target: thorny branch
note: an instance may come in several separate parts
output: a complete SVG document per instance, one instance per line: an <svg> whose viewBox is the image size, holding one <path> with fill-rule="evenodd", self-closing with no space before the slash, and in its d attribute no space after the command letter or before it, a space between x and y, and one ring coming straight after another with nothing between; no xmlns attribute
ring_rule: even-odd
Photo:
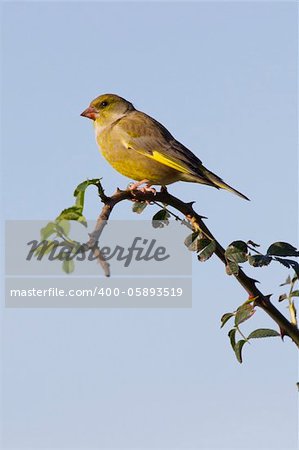
<svg viewBox="0 0 299 450"><path fill-rule="evenodd" d="M118 189L111 197L107 197L104 193L102 187L98 184L99 195L104 205L97 221L95 229L90 235L90 239L86 245L90 248L95 248L99 240L101 234L107 222L114 207L122 201L129 200L155 202L160 202L172 207L184 215L189 221L194 231L198 231L210 239L215 241L216 247L215 254L226 266L225 250L215 238L203 221L203 216L199 215L193 208L193 202L187 203L168 193L167 189L163 189L158 193L148 192L143 192L139 190L122 190ZM233 275L245 290L248 294L250 298L254 299L254 305L262 309L276 322L280 329L282 337L286 335L290 337L299 348L299 329L287 319L270 301L270 295L264 295L256 286L257 281L247 276L241 267L237 275ZM101 255L99 255L99 260L103 267L106 274L109 273L109 265L102 260Z"/></svg>

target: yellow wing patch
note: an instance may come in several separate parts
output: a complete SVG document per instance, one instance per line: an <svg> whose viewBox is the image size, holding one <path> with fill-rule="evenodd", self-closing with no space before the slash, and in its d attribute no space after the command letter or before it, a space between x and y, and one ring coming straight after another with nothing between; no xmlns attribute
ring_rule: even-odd
<svg viewBox="0 0 299 450"><path fill-rule="evenodd" d="M176 159L175 158L171 158L171 156L163 154L156 150L152 150L151 153L140 148L136 148L136 145L133 145L131 142L128 144L124 142L123 143L127 148L131 148L135 150L137 152L166 166L174 169L182 173L190 174L192 171L182 163L182 164Z"/></svg>
<svg viewBox="0 0 299 450"><path fill-rule="evenodd" d="M190 171L189 169L179 163L168 157L162 154L157 151L153 151L153 155L151 156L150 157L159 162L167 166L177 170L183 173L189 173Z"/></svg>

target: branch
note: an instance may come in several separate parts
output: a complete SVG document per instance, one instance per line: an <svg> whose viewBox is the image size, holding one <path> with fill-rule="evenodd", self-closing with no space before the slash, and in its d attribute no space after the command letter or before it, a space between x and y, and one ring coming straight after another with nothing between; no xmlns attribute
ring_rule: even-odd
<svg viewBox="0 0 299 450"><path fill-rule="evenodd" d="M118 189L111 197L107 197L101 188L98 193L104 205L96 225L95 229L90 235L90 241L87 243L91 248L97 243L114 207L123 200L132 200L154 202L160 202L174 208L188 218L194 231L199 231L210 239L215 241L216 247L215 253L222 263L226 265L225 250L215 238L203 221L203 217L194 211L193 206L194 202L186 203L170 194L164 189L157 193L149 192L144 192L137 190L132 191L130 190L123 191ZM256 286L257 281L247 276L242 269L239 269L238 275L233 275L245 290L248 294L250 298L254 299L254 305L262 309L276 322L280 329L282 336L286 335L290 337L299 348L299 329L287 319L270 301L270 295L264 295Z"/></svg>

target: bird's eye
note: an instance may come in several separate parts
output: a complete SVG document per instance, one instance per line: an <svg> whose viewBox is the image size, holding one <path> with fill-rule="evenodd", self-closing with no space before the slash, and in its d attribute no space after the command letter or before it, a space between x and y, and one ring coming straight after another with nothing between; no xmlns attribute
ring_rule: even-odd
<svg viewBox="0 0 299 450"><path fill-rule="evenodd" d="M108 104L108 102L106 101L102 101L100 105L102 107L106 107Z"/></svg>

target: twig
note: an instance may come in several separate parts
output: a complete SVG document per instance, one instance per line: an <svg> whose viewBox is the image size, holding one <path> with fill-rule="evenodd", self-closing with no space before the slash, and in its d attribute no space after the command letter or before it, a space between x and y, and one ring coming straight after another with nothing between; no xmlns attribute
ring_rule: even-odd
<svg viewBox="0 0 299 450"><path fill-rule="evenodd" d="M91 247L97 243L114 207L120 202L126 200L131 200L155 202L160 202L172 207L183 214L190 222L194 231L199 231L208 238L215 241L216 246L215 253L218 258L226 265L225 250L215 238L203 221L203 217L195 212L193 208L193 202L186 203L170 194L165 189L160 192L144 192L137 190L129 190L123 191L118 189L111 197L108 197L99 190L99 194L104 204L102 211L97 221L95 229L90 235L90 239L88 243ZM242 269L239 269L238 275L233 275L248 294L250 298L255 298L254 305L264 310L277 324L280 328L282 336L286 335L290 337L299 348L299 330L295 325L288 321L286 317L270 302L270 295L264 295L256 286L257 281L247 276Z"/></svg>

